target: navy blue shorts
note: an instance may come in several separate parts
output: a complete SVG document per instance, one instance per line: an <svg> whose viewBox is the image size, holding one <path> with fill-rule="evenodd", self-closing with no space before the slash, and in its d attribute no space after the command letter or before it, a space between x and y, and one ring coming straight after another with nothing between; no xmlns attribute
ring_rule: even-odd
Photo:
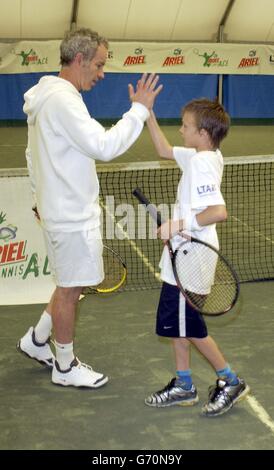
<svg viewBox="0 0 274 470"><path fill-rule="evenodd" d="M160 336L170 337L203 338L208 335L207 328L203 316L186 303L185 299L178 287L164 282L162 288L157 312L156 329L156 333Z"/></svg>

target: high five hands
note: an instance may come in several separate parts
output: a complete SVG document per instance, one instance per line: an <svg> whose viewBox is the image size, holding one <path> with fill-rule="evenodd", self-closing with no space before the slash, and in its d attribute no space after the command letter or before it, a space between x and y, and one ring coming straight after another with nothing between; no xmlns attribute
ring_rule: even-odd
<svg viewBox="0 0 274 470"><path fill-rule="evenodd" d="M139 102L145 106L150 110L152 109L155 99L161 91L163 87L163 85L156 86L159 80L159 76L154 74L155 73L150 74L144 73L141 78L137 83L136 89L135 91L132 84L128 84L129 97L132 102Z"/></svg>

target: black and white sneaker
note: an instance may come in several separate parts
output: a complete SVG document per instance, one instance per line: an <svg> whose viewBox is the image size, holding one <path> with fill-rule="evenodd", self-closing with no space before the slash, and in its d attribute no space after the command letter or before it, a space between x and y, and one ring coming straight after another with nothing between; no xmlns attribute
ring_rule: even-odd
<svg viewBox="0 0 274 470"><path fill-rule="evenodd" d="M249 386L245 382L244 380L237 376L239 382L235 385L231 385L223 379L219 378L216 382L216 385L209 388L209 397L208 402L203 405L202 410L202 414L209 417L213 417L221 415L225 413L231 409L234 404L246 397L250 390Z"/></svg>
<svg viewBox="0 0 274 470"><path fill-rule="evenodd" d="M52 352L49 344L49 340L44 343L38 343L35 338L34 328L30 327L27 333L18 341L17 346L17 350L24 354L24 355L37 361L41 364L49 368L53 368L53 362L55 358Z"/></svg>
<svg viewBox="0 0 274 470"><path fill-rule="evenodd" d="M80 362L78 358L75 357L70 366L67 370L61 370L57 361L55 359L52 374L52 382L59 385L66 386L82 387L93 388L98 388L102 386L108 382L108 378L102 374L94 371L91 366Z"/></svg>
<svg viewBox="0 0 274 470"><path fill-rule="evenodd" d="M152 394L147 398L145 400L145 404L149 406L156 407L166 407L175 405L186 406L192 406L196 404L199 400L196 388L193 384L190 390L183 389L183 387L176 383L176 378L173 378L163 389L156 392Z"/></svg>

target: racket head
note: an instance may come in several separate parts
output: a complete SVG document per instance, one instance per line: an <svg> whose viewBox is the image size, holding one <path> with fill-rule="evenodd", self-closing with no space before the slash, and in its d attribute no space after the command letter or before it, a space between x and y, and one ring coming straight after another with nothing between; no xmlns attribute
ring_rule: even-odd
<svg viewBox="0 0 274 470"><path fill-rule="evenodd" d="M222 315L231 310L236 303L239 296L240 288L238 277L234 269L228 261L216 248L209 244L195 238L186 237L173 253L172 260L173 270L177 284L190 306L202 314L209 316L215 316Z"/></svg>
<svg viewBox="0 0 274 470"><path fill-rule="evenodd" d="M104 245L103 250L103 256L104 268L105 276L103 281L99 285L95 286L85 286L82 291L82 294L85 295L93 293L101 293L105 294L115 292L119 290L125 284L127 276L127 270L126 265L119 254L114 250L108 246Z"/></svg>

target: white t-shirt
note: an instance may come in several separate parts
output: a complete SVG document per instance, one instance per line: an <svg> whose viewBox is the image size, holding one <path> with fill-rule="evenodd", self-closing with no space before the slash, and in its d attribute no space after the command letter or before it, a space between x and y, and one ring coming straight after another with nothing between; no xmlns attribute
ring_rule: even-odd
<svg viewBox="0 0 274 470"><path fill-rule="evenodd" d="M177 194L173 215L173 220L186 219L201 212L210 206L217 205L226 205L220 190L223 170L223 158L220 150L196 152L196 150L183 147L173 147L173 154L178 166L182 169L183 174L178 185ZM190 232L192 236L209 243L218 249L219 247L218 238L216 230L216 224L206 225L202 230ZM169 284L176 285L169 254L167 247L165 247L160 261L161 279ZM173 250L183 241L180 236L175 236L172 240Z"/></svg>

